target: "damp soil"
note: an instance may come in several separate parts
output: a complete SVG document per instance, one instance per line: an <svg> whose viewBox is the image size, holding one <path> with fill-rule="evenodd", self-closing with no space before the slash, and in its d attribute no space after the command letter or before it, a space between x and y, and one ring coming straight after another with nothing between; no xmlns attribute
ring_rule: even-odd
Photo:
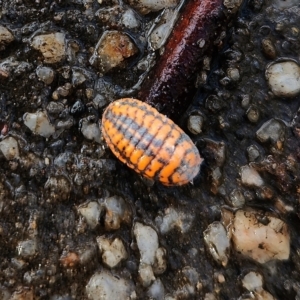
<svg viewBox="0 0 300 300"><path fill-rule="evenodd" d="M99 23L93 16L101 6L97 1L5 1L0 1L2 8L0 23L12 30L15 40L0 50L0 63L11 57L24 64L8 76L0 77L0 119L1 141L10 136L18 141L21 159L7 160L2 154L0 161L0 298L5 299L17 299L27 293L28 299L87 299L86 286L92 275L104 267L98 248L87 262L66 266L62 264L61 256L68 251L79 253L96 246L96 237L106 234L122 238L130 257L113 270L114 274L131 278L135 285L137 299L148 299L147 289L140 283L138 268L140 255L132 231L134 222L139 221L156 229L159 235L159 244L166 249L167 270L156 277L162 281L166 294L177 295L175 299L242 299L247 293L240 280L248 272L254 270L263 275L265 289L277 299L298 299L300 295L300 241L298 237L300 188L300 95L291 98L277 97L272 94L265 77L267 64L283 57L299 61L300 37L300 4L283 9L268 1L243 1L232 24L228 28L223 45L211 58L210 70L205 70L206 82L197 81L188 110L180 113L182 117L175 121L191 136L204 160L200 173L191 184L181 187L165 187L157 183L148 182L117 160L102 141L98 143L87 139L81 132L82 119L98 124L104 108L96 108L86 90L103 95L111 102L119 90L134 86L141 72L133 68L141 57L132 58L127 67L116 69L103 76L113 87L106 85L108 90L104 93L100 75L88 60L102 33L110 28ZM210 223L221 220L221 208L225 206L234 209L230 195L235 190L240 191L245 199L244 207L270 212L288 224L291 237L289 260L261 264L243 256L231 248L227 266L223 267L214 261L204 243L203 232ZM45 32L65 32L68 40L75 40L80 49L75 60L45 65L52 68L56 74L53 82L47 86L36 77L36 68L43 63L43 58L37 50L32 49L28 40L38 30ZM72 80L71 71L75 66L87 71L86 81L73 85L70 94L57 100L65 105L61 114L49 114L51 123L72 119L73 125L63 130L58 136L46 138L35 134L23 124L23 114L47 108L55 90ZM90 229L77 211L78 206L89 201L102 201L110 195L121 196L132 210L131 224L122 224L118 230L110 231L105 230L103 211L96 228ZM192 218L191 227L184 233L175 228L165 234L160 234L155 219L169 207L183 211ZM282 121L284 134L281 140L262 142L257 138L257 130L271 118ZM240 178L241 167L250 163L257 169L271 195L266 197L263 188L244 185ZM187 130L188 117L196 110L204 116L203 131L195 136ZM193 268L199 277L193 291L187 291L183 288L188 281L182 270L188 267ZM34 255L23 255L19 248L22 241L33 237L38 241ZM262 48L262 40L269 38L276 49L275 57L270 58ZM239 68L240 77L235 81L228 75L228 68ZM260 114L255 122L249 120L248 113L252 107ZM255 147L259 155L253 161L249 160L249 147ZM157 14L154 13L142 18L141 30L145 30L147 22ZM82 105L78 111L73 107L79 99ZM223 274L225 282L218 282L218 274ZM107 1L104 6L113 6L115 2ZM49 183L54 178L62 183ZM133 32L132 36L138 36L139 32ZM203 71L199 69L198 80ZM89 5L88 13L85 5Z"/></svg>

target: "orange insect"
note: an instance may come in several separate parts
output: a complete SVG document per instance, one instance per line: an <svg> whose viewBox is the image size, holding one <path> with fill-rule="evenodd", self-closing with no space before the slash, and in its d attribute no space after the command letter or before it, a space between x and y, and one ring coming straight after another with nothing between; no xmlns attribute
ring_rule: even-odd
<svg viewBox="0 0 300 300"><path fill-rule="evenodd" d="M198 174L202 160L196 147L188 136L172 121L149 105L138 100L129 98L125 98L112 102L106 109L103 114L102 121L102 131L104 139L115 156L144 177L156 180L167 186L182 185L191 181Z"/></svg>

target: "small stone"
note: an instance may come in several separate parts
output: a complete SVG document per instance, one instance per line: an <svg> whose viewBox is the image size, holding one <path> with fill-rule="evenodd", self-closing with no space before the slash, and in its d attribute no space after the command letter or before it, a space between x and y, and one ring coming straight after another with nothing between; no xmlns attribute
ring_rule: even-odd
<svg viewBox="0 0 300 300"><path fill-rule="evenodd" d="M56 63L61 61L65 58L66 54L66 46L65 35L64 33L56 32L57 33L52 33L34 36L31 42L31 45L34 49L39 50L42 54L46 63Z"/></svg>
<svg viewBox="0 0 300 300"><path fill-rule="evenodd" d="M105 220L105 228L108 230L114 230L119 229L122 222L124 222L129 223L131 219L131 212L129 211L127 206L123 198L117 196L113 196L113 197L106 198L104 204L106 209Z"/></svg>
<svg viewBox="0 0 300 300"><path fill-rule="evenodd" d="M157 279L152 284L148 289L147 294L150 299L157 300L164 300L165 293L163 284L162 284L161 280Z"/></svg>
<svg viewBox="0 0 300 300"><path fill-rule="evenodd" d="M253 123L255 123L259 120L260 114L260 112L258 108L253 106L250 106L246 113L249 121Z"/></svg>
<svg viewBox="0 0 300 300"><path fill-rule="evenodd" d="M248 165L241 167L241 171L240 169L242 183L247 186L250 186L261 187L264 183L263 179L261 177L257 171L252 167Z"/></svg>
<svg viewBox="0 0 300 300"><path fill-rule="evenodd" d="M107 265L109 268L113 268L117 266L121 261L125 260L128 256L127 252L121 239L117 238L113 239L112 241L104 236L99 236L101 237L97 237L97 241L102 257L103 263Z"/></svg>
<svg viewBox="0 0 300 300"><path fill-rule="evenodd" d="M232 204L232 206L238 208L243 207L245 203L245 199L243 194L242 193L239 189L234 189L230 194L230 200Z"/></svg>
<svg viewBox="0 0 300 300"><path fill-rule="evenodd" d="M90 279L86 287L86 292L88 299L95 300L113 300L135 299L135 288L133 282L129 280L125 279L120 276L115 275L107 271L103 270L94 274Z"/></svg>
<svg viewBox="0 0 300 300"><path fill-rule="evenodd" d="M250 145L247 149L248 158L250 162L253 162L260 158L261 155L260 154L258 147L255 145Z"/></svg>
<svg viewBox="0 0 300 300"><path fill-rule="evenodd" d="M88 120L90 119L87 118L85 118L80 121L81 126L81 132L85 138L89 140L94 141L99 144L103 143L102 142L102 136L101 131L99 125Z"/></svg>
<svg viewBox="0 0 300 300"><path fill-rule="evenodd" d="M14 40L14 37L12 33L5 27L1 25L0 26L0 45L6 45L10 43Z"/></svg>
<svg viewBox="0 0 300 300"><path fill-rule="evenodd" d="M174 228L178 228L179 229L181 233L185 234L190 228L194 219L194 215L190 213L185 213L176 209L172 207L166 209L163 216L161 215L157 216L155 220L155 221L162 234L166 234L167 233Z"/></svg>
<svg viewBox="0 0 300 300"><path fill-rule="evenodd" d="M153 265L155 261L155 254L159 246L158 241L158 236L156 232L152 227L141 224L143 223L136 222L134 226L134 233L140 253L140 262L143 263L150 265Z"/></svg>
<svg viewBox="0 0 300 300"><path fill-rule="evenodd" d="M240 77L240 73L238 68L230 68L228 69L227 70L227 75L231 80L235 82L239 81Z"/></svg>
<svg viewBox="0 0 300 300"><path fill-rule="evenodd" d="M25 113L23 116L23 120L25 125L34 133L42 136L46 138L48 138L53 134L54 134L55 130L54 126L51 124L46 111L38 111L35 113Z"/></svg>
<svg viewBox="0 0 300 300"><path fill-rule="evenodd" d="M267 58L274 59L276 58L276 49L273 42L270 39L266 38L267 39L263 39L262 43L262 47L263 53Z"/></svg>
<svg viewBox="0 0 300 300"><path fill-rule="evenodd" d="M272 260L285 260L289 258L290 250L290 236L288 230L288 226L281 220L267 213L266 212L263 216L261 212L238 210L235 214L232 225L232 238L236 251L262 264Z"/></svg>
<svg viewBox="0 0 300 300"><path fill-rule="evenodd" d="M284 140L285 132L285 126L283 122L279 120L275 119L270 119L270 120L266 122L260 127L256 133L257 138L262 142L264 143L269 141L272 143L282 142Z"/></svg>
<svg viewBox="0 0 300 300"><path fill-rule="evenodd" d="M140 13L144 15L149 13L151 12L155 12L161 10L165 8L174 7L178 4L179 1L177 0L157 0L153 1L145 0L127 0L128 3Z"/></svg>
<svg viewBox="0 0 300 300"><path fill-rule="evenodd" d="M153 272L152 266L148 264L142 263L139 266L139 276L143 286L146 287L150 286L151 283L156 279Z"/></svg>
<svg viewBox="0 0 300 300"><path fill-rule="evenodd" d="M268 65L266 71L265 75L269 85L274 95L281 97L294 97L300 93L300 66L296 62L292 61L286 61L284 62L272 63Z"/></svg>
<svg viewBox="0 0 300 300"><path fill-rule="evenodd" d="M191 115L188 120L188 124L187 125L190 132L196 135L196 134L200 134L202 131L202 127L204 119L203 118L201 115Z"/></svg>
<svg viewBox="0 0 300 300"><path fill-rule="evenodd" d="M8 137L6 138L0 142L0 150L3 154L4 156L7 160L11 160L16 159L20 157L19 152L19 148L17 140L12 137Z"/></svg>
<svg viewBox="0 0 300 300"><path fill-rule="evenodd" d="M46 84L49 85L53 82L55 74L54 70L52 68L48 67L38 66L36 70L36 75L37 73L38 78Z"/></svg>
<svg viewBox="0 0 300 300"><path fill-rule="evenodd" d="M24 258L26 258L31 257L35 255L37 251L37 244L36 240L26 240L18 243L17 249L18 255Z"/></svg>
<svg viewBox="0 0 300 300"><path fill-rule="evenodd" d="M99 94L97 94L93 100L93 102L97 109L98 108L102 108L108 104L108 103L107 99L103 96Z"/></svg>
<svg viewBox="0 0 300 300"><path fill-rule="evenodd" d="M113 68L118 66L120 67L124 60L132 56L139 51L131 40L126 34L116 31L105 31L96 46L95 52L89 61L92 65L96 66L103 74L107 72Z"/></svg>
<svg viewBox="0 0 300 300"><path fill-rule="evenodd" d="M79 257L77 253L73 252L65 252L67 253L63 253L60 259L60 261L63 267L66 268L74 268L79 262Z"/></svg>
<svg viewBox="0 0 300 300"><path fill-rule="evenodd" d="M207 229L203 232L204 238L205 243L210 253L216 262L220 263L221 265L225 267L227 265L228 261L230 246L230 241L227 235L227 233L224 227L221 222L213 222L213 223L209 225Z"/></svg>
<svg viewBox="0 0 300 300"><path fill-rule="evenodd" d="M101 206L96 201L92 201L85 204L83 204L78 207L78 211L85 219L90 228L93 229L98 225L99 220L101 212Z"/></svg>

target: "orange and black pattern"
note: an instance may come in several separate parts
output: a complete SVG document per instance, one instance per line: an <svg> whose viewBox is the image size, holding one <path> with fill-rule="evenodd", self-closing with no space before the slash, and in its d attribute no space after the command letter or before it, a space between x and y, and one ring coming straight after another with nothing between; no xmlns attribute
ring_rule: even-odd
<svg viewBox="0 0 300 300"><path fill-rule="evenodd" d="M164 185L170 186L175 185L182 185L188 183L198 174L202 160L197 149L189 137L175 124L169 119L147 104L135 99L128 98L124 98L111 103L107 108L103 114L102 121L102 130L103 136L112 152L124 163L141 175L148 178L160 181Z"/></svg>

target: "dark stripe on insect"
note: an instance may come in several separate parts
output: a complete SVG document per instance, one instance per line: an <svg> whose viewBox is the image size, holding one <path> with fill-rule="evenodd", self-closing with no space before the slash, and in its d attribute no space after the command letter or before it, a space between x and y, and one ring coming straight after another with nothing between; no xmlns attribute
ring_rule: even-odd
<svg viewBox="0 0 300 300"><path fill-rule="evenodd" d="M168 177L168 182L171 183L173 182L172 177L176 172L180 175L181 175L187 171L182 169L183 165L184 166L185 164L188 169L189 165L185 159L182 160L181 165L176 168L175 168L173 173ZM187 148L189 149L186 149L183 155L183 158L189 153L194 151L193 150L192 148Z"/></svg>
<svg viewBox="0 0 300 300"><path fill-rule="evenodd" d="M179 138L177 140L174 144L173 150L170 154L169 162L163 163L163 160L157 160L163 164L159 169L155 172L154 177L156 179L158 179L163 168L168 165L168 164L171 160L173 156L176 149L176 143L180 138L182 134L180 134ZM176 131L178 130L173 128L175 128L175 124L173 123L172 122L171 129L165 139L165 141L172 135L174 131Z"/></svg>
<svg viewBox="0 0 300 300"><path fill-rule="evenodd" d="M158 157L158 163L159 161L162 165L155 171L154 178L157 179L155 178L159 177L161 171L170 161L175 151L175 146L173 150L173 151L170 155L170 157L169 161L166 161ZM172 122L170 130L165 138L163 142L157 151L158 155L162 148L165 143L165 142L172 134L175 129L175 124L173 123ZM163 122L164 126L167 122ZM146 170L148 166L144 169Z"/></svg>

